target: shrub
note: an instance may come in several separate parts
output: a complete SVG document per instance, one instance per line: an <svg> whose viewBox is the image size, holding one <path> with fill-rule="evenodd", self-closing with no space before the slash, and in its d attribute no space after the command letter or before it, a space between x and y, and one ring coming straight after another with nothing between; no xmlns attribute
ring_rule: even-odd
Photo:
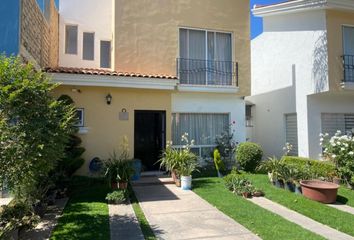
<svg viewBox="0 0 354 240"><path fill-rule="evenodd" d="M325 161L315 160L307 158L290 156L284 156L282 160L286 165L290 165L293 168L300 173L302 179L309 179L320 178L331 179L335 172L335 166L331 162Z"/></svg>
<svg viewBox="0 0 354 240"><path fill-rule="evenodd" d="M236 159L242 168L246 171L248 171L253 172L261 161L262 160L263 152L261 148L258 144L250 142L246 142L239 144L239 145L236 150Z"/></svg>
<svg viewBox="0 0 354 240"><path fill-rule="evenodd" d="M233 172L224 177L224 183L226 188L234 193L238 195L243 195L241 194L246 193L253 194L256 190L250 181L241 174L239 174L233 171Z"/></svg>
<svg viewBox="0 0 354 240"><path fill-rule="evenodd" d="M29 196L24 195L25 189L38 189L40 184L56 166L58 160L64 157L65 147L68 141L69 135L74 132L75 115L72 107L54 99L50 92L57 86L49 82L49 81L44 73L35 70L33 66L29 64L22 64L18 58L7 58L0 55L0 171L0 183L6 181L10 189L17 189L15 198L25 200Z"/></svg>
<svg viewBox="0 0 354 240"><path fill-rule="evenodd" d="M105 199L110 202L118 203L122 203L126 201L128 197L128 192L125 190L117 190L110 193L108 193Z"/></svg>
<svg viewBox="0 0 354 240"><path fill-rule="evenodd" d="M334 162L337 170L341 178L345 180L348 185L352 185L354 188L354 182L351 181L354 176L354 136L348 135L344 135L338 130L334 137L329 138L329 134L321 135L320 144L323 145L324 149L323 154L326 158Z"/></svg>
<svg viewBox="0 0 354 240"><path fill-rule="evenodd" d="M27 204L20 202L12 201L9 205L0 207L0 239L8 239L7 233L17 228L21 228L25 229L34 227L39 221L39 217L37 215L33 214L31 210Z"/></svg>
<svg viewBox="0 0 354 240"><path fill-rule="evenodd" d="M217 149L215 149L213 154L214 156L214 161L215 167L219 174L220 173L221 173L225 171L225 166L220 154L219 150Z"/></svg>

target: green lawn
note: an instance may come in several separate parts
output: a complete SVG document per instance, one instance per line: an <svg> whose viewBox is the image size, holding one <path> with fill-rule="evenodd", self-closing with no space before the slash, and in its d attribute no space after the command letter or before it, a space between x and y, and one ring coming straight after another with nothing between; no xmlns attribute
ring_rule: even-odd
<svg viewBox="0 0 354 240"><path fill-rule="evenodd" d="M297 225L286 220L281 217L266 210L256 205L241 197L237 196L226 189L223 184L223 180L219 178L202 178L193 180L193 190L200 196L230 217L232 218L253 232L257 234L263 239L267 240L280 239L295 239L297 240L304 239L308 240L313 239L323 239L323 238Z"/></svg>
<svg viewBox="0 0 354 240"><path fill-rule="evenodd" d="M337 201L344 203L349 206L354 207L354 190L351 190L345 187L340 187L338 194Z"/></svg>
<svg viewBox="0 0 354 240"><path fill-rule="evenodd" d="M307 199L301 195L297 195L288 191L278 188L271 185L266 175L252 174L245 175L253 182L253 185L264 190L267 198L284 206L300 213L328 226L348 234L354 237L354 217L352 214L341 211L325 205L321 203ZM353 196L349 192L344 189L340 189L340 193L348 197ZM352 198L347 201L352 203L354 199Z"/></svg>
<svg viewBox="0 0 354 240"><path fill-rule="evenodd" d="M64 210L63 214L60 218L56 227L51 236L51 240L94 240L92 239L106 240L110 240L109 216L107 203L105 199L106 195L110 190L105 182L101 180L97 180L81 177L75 177L73 180L72 193L69 201Z"/></svg>

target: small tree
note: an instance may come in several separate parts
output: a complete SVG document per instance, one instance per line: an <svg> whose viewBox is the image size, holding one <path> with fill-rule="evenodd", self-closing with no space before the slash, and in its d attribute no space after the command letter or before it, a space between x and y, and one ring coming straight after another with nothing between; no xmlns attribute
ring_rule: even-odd
<svg viewBox="0 0 354 240"><path fill-rule="evenodd" d="M69 135L74 130L73 125L75 121L74 109L53 98L50 93L57 86L49 82L45 74L35 70L31 64L22 64L19 59L14 57L8 58L4 56L0 56L0 183L6 181L10 189L15 190L15 198L29 199L33 189L45 179L48 177L49 172L55 168L57 160L63 157L65 148Z"/></svg>

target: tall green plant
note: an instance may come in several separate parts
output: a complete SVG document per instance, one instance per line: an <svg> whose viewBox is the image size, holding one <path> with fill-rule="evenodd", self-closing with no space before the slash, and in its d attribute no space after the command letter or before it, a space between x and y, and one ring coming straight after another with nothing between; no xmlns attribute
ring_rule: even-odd
<svg viewBox="0 0 354 240"><path fill-rule="evenodd" d="M48 79L44 73L35 70L31 64L22 64L19 59L14 57L8 58L4 56L0 56L0 182L6 181L10 189L18 189L16 196L18 198L27 198L21 190L21 188L32 187L41 182L43 178L46 178L51 170L53 170L58 160L64 156L64 150L70 134L74 131L75 116L74 109L53 98L51 92L57 85L50 83Z"/></svg>

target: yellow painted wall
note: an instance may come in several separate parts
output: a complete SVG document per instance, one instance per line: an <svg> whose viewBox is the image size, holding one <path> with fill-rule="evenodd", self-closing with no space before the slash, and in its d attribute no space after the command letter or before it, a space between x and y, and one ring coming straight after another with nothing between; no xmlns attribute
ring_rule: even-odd
<svg viewBox="0 0 354 240"><path fill-rule="evenodd" d="M124 135L128 136L130 148L130 154L133 158L134 148L134 110L162 110L166 111L166 139L171 140L171 106L171 92L165 91L143 90L120 88L88 87L79 87L81 93L71 91L74 88L70 86L60 86L54 91L54 95L58 97L63 94L67 94L74 100L77 107L85 109L85 125L88 129L88 133L79 135L83 142L83 146L87 149L84 154L85 164L76 174L87 175L89 162L93 157L108 158L110 153L114 150L119 150L119 146ZM129 121L124 121L119 120L119 113L124 107L129 113ZM105 97L109 92L113 98L111 105L107 105Z"/></svg>
<svg viewBox="0 0 354 240"><path fill-rule="evenodd" d="M353 12L338 11L332 10L327 10L327 19L328 41L328 55L329 73L330 89L337 91L341 90L340 84L344 77L343 74L343 69L342 60L341 56L343 55L343 39L342 26L347 25L354 26L354 16Z"/></svg>
<svg viewBox="0 0 354 240"><path fill-rule="evenodd" d="M179 27L188 27L231 32L233 35L233 61L239 62L239 85L240 89L239 96L250 95L250 29L249 10L250 12L249 0L133 0L116 0L115 7L115 69L119 71L158 74L176 75L176 59L179 55Z"/></svg>

